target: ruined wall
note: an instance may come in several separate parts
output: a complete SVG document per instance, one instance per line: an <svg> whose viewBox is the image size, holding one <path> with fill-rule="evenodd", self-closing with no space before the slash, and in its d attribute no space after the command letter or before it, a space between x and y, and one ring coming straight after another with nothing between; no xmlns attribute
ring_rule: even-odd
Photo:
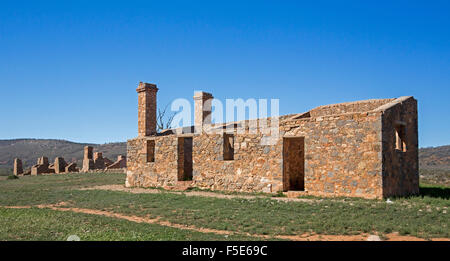
<svg viewBox="0 0 450 261"><path fill-rule="evenodd" d="M15 175L19 175L23 174L23 165L21 160L17 158L14 159L13 174Z"/></svg>
<svg viewBox="0 0 450 261"><path fill-rule="evenodd" d="M382 198L381 112L360 113L285 121L281 123L281 136L275 139L275 145L261 145L263 134L239 134L234 131L234 160L224 160L224 139L223 134L202 134L193 136L193 175L192 186L206 189L248 192L265 192L272 193L285 190L283 186L283 137L304 137L304 188L308 194L326 196L356 196L370 198ZM128 164L127 186L137 186L152 187L173 185L177 184L178 162L177 148L178 142L178 135L170 135L150 138L138 138L128 141ZM155 162L146 162L146 139L155 139Z"/></svg>
<svg viewBox="0 0 450 261"><path fill-rule="evenodd" d="M238 134L235 131L234 138L234 160L224 160L224 139L223 134L205 135L194 136L193 159L194 159L193 184L197 187L215 190L244 191L249 192L275 192L282 189L282 168L280 156L281 152L281 142L273 146L267 145L260 145L262 134Z"/></svg>
<svg viewBox="0 0 450 261"><path fill-rule="evenodd" d="M267 146L259 145L263 134L239 134L234 136L234 160L224 160L223 155L224 150L223 141L223 134L203 134L193 136L192 157L192 185L204 189L254 192L255 191L274 192L282 190L282 165L280 157L281 153L281 142L274 146ZM138 138L128 141L127 152L127 186L138 186L151 187L176 185L178 178L178 137L174 135L155 137L155 162L146 162L145 141L153 138ZM187 163L183 161L182 165Z"/></svg>
<svg viewBox="0 0 450 261"><path fill-rule="evenodd" d="M286 137L305 137L305 189L310 195L331 196L354 196L370 198L382 198L382 181L381 176L382 170L381 131L381 113L375 113L360 113L318 117L284 122L282 128Z"/></svg>
<svg viewBox="0 0 450 261"><path fill-rule="evenodd" d="M336 104L326 105L320 106L311 110L310 113L311 117L316 117L330 115L335 115L349 113L354 113L367 112L375 109L395 99L373 99L371 100L367 100L351 102Z"/></svg>
<svg viewBox="0 0 450 261"><path fill-rule="evenodd" d="M224 134L215 134L175 135L139 137L128 141L127 152L127 173L126 186L158 187L173 186L181 183L178 170L191 162L184 160L184 150L180 154L179 137L193 137L192 151L192 186L206 189L248 192L265 192L272 193L293 189L287 186L286 177L293 184L296 190L304 189L307 194L321 196L352 196L368 198L380 198L384 196L409 194L418 191L417 158L417 112L416 101L410 98L397 105L398 99L373 100L329 106L319 107L304 117L283 117L280 121L280 136L274 138L271 146L260 143L264 137L262 133L252 134L235 131L226 138L234 144L224 145ZM304 166L297 166L303 158L297 157L293 161L296 177L287 177L283 169L290 166L282 161L291 157L283 151L283 141L293 137L303 137L302 144L293 143L294 148L287 148L293 155L303 153ZM403 121L406 125L405 134L407 151L395 151L395 135L393 125ZM154 161L148 160L147 140L155 140ZM233 157L223 157L232 147ZM300 180L302 171L304 180ZM365 112L351 112L358 110Z"/></svg>
<svg viewBox="0 0 450 261"><path fill-rule="evenodd" d="M385 197L392 196L404 196L419 193L418 152L418 131L417 108L417 101L411 97L404 97L400 103L393 104L392 107L386 109L382 117L382 137L383 159L383 193ZM396 136L395 131L398 124L404 124L406 151L396 149Z"/></svg>
<svg viewBox="0 0 450 261"><path fill-rule="evenodd" d="M65 158L60 157L56 157L54 163L54 169L56 174L64 173L66 168L67 164L64 159Z"/></svg>
<svg viewBox="0 0 450 261"><path fill-rule="evenodd" d="M171 136L151 137L140 137L127 141L127 174L126 187L134 186L151 187L175 185L177 181L177 145L178 139L176 135L169 135ZM147 140L155 140L155 158L154 162L147 162Z"/></svg>

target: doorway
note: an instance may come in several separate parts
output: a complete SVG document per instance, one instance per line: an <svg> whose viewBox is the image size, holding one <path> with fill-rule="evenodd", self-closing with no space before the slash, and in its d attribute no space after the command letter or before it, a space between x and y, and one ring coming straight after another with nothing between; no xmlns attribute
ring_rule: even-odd
<svg viewBox="0 0 450 261"><path fill-rule="evenodd" d="M193 164L192 156L193 138L191 137L179 137L178 140L178 181L187 181L192 180Z"/></svg>
<svg viewBox="0 0 450 261"><path fill-rule="evenodd" d="M304 191L304 175L305 163L304 154L305 156L304 147L304 137L284 137L283 140L283 190L286 191L290 190L299 191Z"/></svg>

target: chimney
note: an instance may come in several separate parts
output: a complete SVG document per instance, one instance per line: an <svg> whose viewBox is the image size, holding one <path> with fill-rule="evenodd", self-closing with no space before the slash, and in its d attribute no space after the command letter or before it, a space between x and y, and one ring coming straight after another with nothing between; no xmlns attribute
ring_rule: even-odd
<svg viewBox="0 0 450 261"><path fill-rule="evenodd" d="M202 126L209 124L211 124L211 120L212 102L213 97L211 93L203 92L196 92L194 95L194 103L195 109L194 107L195 112L194 117L194 123L196 130L196 131L202 129Z"/></svg>
<svg viewBox="0 0 450 261"><path fill-rule="evenodd" d="M146 83L140 82L138 87L136 90L138 94L138 136L148 136L156 134L156 127L157 123L156 113L157 105L156 96L158 89L155 84Z"/></svg>
<svg viewBox="0 0 450 261"><path fill-rule="evenodd" d="M93 159L93 147L91 146L85 146L84 149L84 159Z"/></svg>

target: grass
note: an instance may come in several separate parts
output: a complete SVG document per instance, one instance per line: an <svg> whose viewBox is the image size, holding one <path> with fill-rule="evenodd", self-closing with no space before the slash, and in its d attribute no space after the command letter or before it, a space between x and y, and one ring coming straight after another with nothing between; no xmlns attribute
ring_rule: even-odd
<svg viewBox="0 0 450 261"><path fill-rule="evenodd" d="M236 235L231 235L227 236L210 233L203 233L161 226L162 225L139 223L107 217L91 215L80 213L62 212L46 209L8 209L0 208L0 240L43 240L47 241L60 240L66 240L69 236L74 235L79 236L81 241L92 240L101 240L108 241L125 240L129 241L156 240L186 240L190 241L205 240L255 240L255 238Z"/></svg>
<svg viewBox="0 0 450 261"><path fill-rule="evenodd" d="M10 168L0 167L0 176L8 176L13 174L13 169Z"/></svg>
<svg viewBox="0 0 450 261"><path fill-rule="evenodd" d="M122 214L156 218L178 224L207 228L267 235L297 235L308 233L346 235L365 233L377 233L381 235L393 232L425 238L438 237L450 237L450 220L448 214L450 204L448 187L429 185L421 185L421 195L412 197L391 199L393 203L388 203L384 200L371 200L352 198L341 198L335 199L308 197L308 202L292 202L280 201L270 197L260 197L251 199L235 198L231 199L195 196L189 196L164 191L154 194L138 194L116 191L90 190L77 190L79 188L110 184L124 184L125 174L93 174L54 175L31 177L22 177L17 180L0 180L0 206L49 204L53 204L63 201L71 207L105 210ZM146 238L153 240L170 240L178 238L193 238L195 233L187 235L185 231L179 230L180 236L165 237L163 233L158 233L164 228L141 229L144 224L132 224L128 221L119 221L115 219L81 214L72 214L40 209L9 209L0 211L0 240L9 240L14 233L3 231L8 224L16 224L11 218L17 210L28 219L45 217L49 222L41 226L29 226L18 219L16 228L11 231L19 230L25 226L35 235L49 226L49 231L62 231L60 235L56 235L51 239L62 240L68 233L72 233L70 228L80 220L76 215L83 215L84 225L90 231L100 231L85 238L89 240L114 239L133 240L133 234L139 239ZM119 222L117 229L124 232L107 232L116 226L95 226L112 220ZM32 239L33 235L20 237L26 239ZM154 236L150 235L146 237L145 233L153 233L155 229ZM199 241L208 238L199 236Z"/></svg>
<svg viewBox="0 0 450 261"><path fill-rule="evenodd" d="M428 184L439 185L443 185L450 186L450 169L446 168L434 168L428 167L426 168L421 168L420 171L420 176L421 182L427 183Z"/></svg>

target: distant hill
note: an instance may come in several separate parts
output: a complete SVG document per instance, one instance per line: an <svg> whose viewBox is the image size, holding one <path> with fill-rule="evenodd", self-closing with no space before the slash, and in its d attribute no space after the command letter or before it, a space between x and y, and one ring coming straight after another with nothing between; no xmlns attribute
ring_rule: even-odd
<svg viewBox="0 0 450 261"><path fill-rule="evenodd" d="M83 150L85 145L93 146L95 151L102 152L104 157L106 157L112 160L116 160L118 155L126 155L126 143L122 142L102 144L77 143L64 140L42 139L15 139L13 140L0 140L0 174L9 172L13 165L14 158L18 157L22 160L25 168L34 165L39 157L44 156L48 157L50 162L54 161L55 157L59 156L63 157L68 162L77 162L81 167L83 156Z"/></svg>
<svg viewBox="0 0 450 261"><path fill-rule="evenodd" d="M450 145L445 145L447 146L432 147L428 148L421 148L419 151L419 161L420 167L427 168L447 169L450 170Z"/></svg>
<svg viewBox="0 0 450 261"><path fill-rule="evenodd" d="M450 144L445 146L422 148L419 151L419 163L421 182L436 184L440 184L450 186Z"/></svg>

